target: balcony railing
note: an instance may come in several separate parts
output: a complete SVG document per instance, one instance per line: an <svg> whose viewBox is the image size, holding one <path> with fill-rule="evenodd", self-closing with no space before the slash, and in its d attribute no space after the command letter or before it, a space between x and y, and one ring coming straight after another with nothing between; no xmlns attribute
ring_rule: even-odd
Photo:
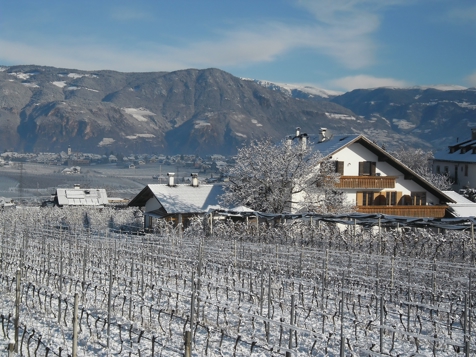
<svg viewBox="0 0 476 357"><path fill-rule="evenodd" d="M336 188L347 189L376 189L395 188L396 178L398 177L392 176L340 176L340 181L335 186Z"/></svg>
<svg viewBox="0 0 476 357"><path fill-rule="evenodd" d="M357 206L357 211L361 213L379 213L387 215L405 216L414 217L442 218L445 216L445 213L448 206L442 205L428 206L430 205L401 205L393 206L375 205L373 206Z"/></svg>

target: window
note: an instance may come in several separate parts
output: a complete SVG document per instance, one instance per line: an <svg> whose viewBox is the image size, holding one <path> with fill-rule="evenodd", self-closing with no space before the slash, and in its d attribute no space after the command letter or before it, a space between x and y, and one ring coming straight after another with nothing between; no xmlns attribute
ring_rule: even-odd
<svg viewBox="0 0 476 357"><path fill-rule="evenodd" d="M468 165L466 164L464 168L464 176L466 176L467 178L468 174Z"/></svg>
<svg viewBox="0 0 476 357"><path fill-rule="evenodd" d="M372 192L363 192L363 206L369 206L373 205L374 201L374 193Z"/></svg>
<svg viewBox="0 0 476 357"><path fill-rule="evenodd" d="M412 203L414 205L426 205L426 192L413 192L411 193Z"/></svg>
<svg viewBox="0 0 476 357"><path fill-rule="evenodd" d="M344 162L342 161L335 161L335 172L341 175L345 174L344 173Z"/></svg>
<svg viewBox="0 0 476 357"><path fill-rule="evenodd" d="M390 192L386 192L386 204L389 205L396 205L397 203L397 193L396 191L392 191Z"/></svg>
<svg viewBox="0 0 476 357"><path fill-rule="evenodd" d="M375 176L376 170L376 162L366 161L362 161L364 162L359 162L359 176Z"/></svg>
<svg viewBox="0 0 476 357"><path fill-rule="evenodd" d="M444 166L444 173L447 174L449 173L449 170L448 166Z"/></svg>
<svg viewBox="0 0 476 357"><path fill-rule="evenodd" d="M438 164L436 167L436 173L438 174L442 173L440 171L440 167Z"/></svg>

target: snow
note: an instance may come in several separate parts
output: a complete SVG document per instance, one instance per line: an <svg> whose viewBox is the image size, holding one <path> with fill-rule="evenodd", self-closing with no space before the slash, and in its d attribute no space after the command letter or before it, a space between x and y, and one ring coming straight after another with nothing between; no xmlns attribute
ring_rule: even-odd
<svg viewBox="0 0 476 357"><path fill-rule="evenodd" d="M2 72L8 69L9 67L4 66L0 66L0 72Z"/></svg>
<svg viewBox="0 0 476 357"><path fill-rule="evenodd" d="M144 108L121 108L123 111L132 116L139 121L143 121L144 122L149 120L144 116L147 116L156 115L156 114Z"/></svg>
<svg viewBox="0 0 476 357"><path fill-rule="evenodd" d="M356 120L355 117L345 114L327 113L325 113L327 117L331 119L348 120Z"/></svg>
<svg viewBox="0 0 476 357"><path fill-rule="evenodd" d="M244 138L247 138L247 135L241 133L235 132L236 135Z"/></svg>
<svg viewBox="0 0 476 357"><path fill-rule="evenodd" d="M34 88L39 88L39 86L35 83L27 82L23 82L22 84L27 87Z"/></svg>
<svg viewBox="0 0 476 357"><path fill-rule="evenodd" d="M263 125L258 122L257 120L253 119L250 121L258 127L262 127Z"/></svg>
<svg viewBox="0 0 476 357"><path fill-rule="evenodd" d="M406 88L409 89L419 89L423 90L430 89L434 89L442 91L462 90L466 90L469 88L464 86L456 85L442 84L439 84L435 85L429 85L417 86Z"/></svg>
<svg viewBox="0 0 476 357"><path fill-rule="evenodd" d="M7 74L12 75L20 79L25 80L29 79L31 75L30 73L14 72L12 72Z"/></svg>
<svg viewBox="0 0 476 357"><path fill-rule="evenodd" d="M152 134L134 134L136 135L124 136L128 139L135 140L133 139L142 138L140 137L145 138L153 138L156 136Z"/></svg>
<svg viewBox="0 0 476 357"><path fill-rule="evenodd" d="M211 125L212 124L205 120L197 120L195 121L194 122L194 128L196 129Z"/></svg>
<svg viewBox="0 0 476 357"><path fill-rule="evenodd" d="M403 119L392 119L393 124L398 126L399 129L403 129L404 130L408 129L412 129L416 127L416 125L410 122Z"/></svg>
<svg viewBox="0 0 476 357"><path fill-rule="evenodd" d="M311 95L315 95L324 98L328 98L331 96L335 96L343 94L343 92L336 91L318 88L314 86L305 84L291 84L275 82L272 82L264 80L254 80L255 82L264 87L269 88L275 90L280 89L286 92L290 95L292 90L298 90L307 93Z"/></svg>
<svg viewBox="0 0 476 357"><path fill-rule="evenodd" d="M60 88L62 88L66 86L66 82L64 81L52 81L54 82L50 82L54 85Z"/></svg>
<svg viewBox="0 0 476 357"><path fill-rule="evenodd" d="M99 147L101 147L105 146L110 145L114 142L116 141L112 138L103 138L98 144Z"/></svg>
<svg viewBox="0 0 476 357"><path fill-rule="evenodd" d="M65 89L70 90L79 90L80 88L81 87L74 86L70 86Z"/></svg>

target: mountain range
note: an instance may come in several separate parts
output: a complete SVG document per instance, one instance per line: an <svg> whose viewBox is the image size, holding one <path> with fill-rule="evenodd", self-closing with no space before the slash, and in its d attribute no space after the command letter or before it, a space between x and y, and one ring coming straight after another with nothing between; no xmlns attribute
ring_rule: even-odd
<svg viewBox="0 0 476 357"><path fill-rule="evenodd" d="M113 152L122 153L234 154L239 146L251 140L267 137L277 140L294 133L296 126L309 134L318 133L321 127L326 127L330 133L363 133L377 143L389 148L408 147L420 147L435 150L470 134L469 127L476 126L476 88L470 88L389 88L361 89L343 93L324 90L310 86L287 85L237 77L218 69L190 69L171 72L125 73L105 70L88 71L29 65L0 67L0 150L57 152L72 147L74 151L101 153Z"/></svg>

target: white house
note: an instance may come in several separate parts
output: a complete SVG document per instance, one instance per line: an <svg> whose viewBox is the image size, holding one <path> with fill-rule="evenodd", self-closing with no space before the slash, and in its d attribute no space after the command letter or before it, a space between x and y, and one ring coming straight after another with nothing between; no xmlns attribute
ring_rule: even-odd
<svg viewBox="0 0 476 357"><path fill-rule="evenodd" d="M198 175L192 173L192 179L190 184L185 184L179 185L175 183L175 173L168 173L169 181L167 184L149 184L137 195L129 202L128 206L141 207L144 212L144 228L152 228L154 220L161 219L171 221L175 224L182 224L186 226L190 217L198 215L202 215L216 209L220 209L217 197L223 193L222 185L205 185L199 184Z"/></svg>
<svg viewBox="0 0 476 357"><path fill-rule="evenodd" d="M433 163L433 173L447 173L451 178L454 183L452 188L456 191L464 187L472 188L476 188L476 128L471 128L471 136L460 142L458 141L454 144L449 146L444 150L435 153Z"/></svg>
<svg viewBox="0 0 476 357"><path fill-rule="evenodd" d="M106 205L109 203L106 191L105 189L81 189L79 185L75 185L73 189L63 188L57 188L56 193L54 199L55 203L60 206L96 206L101 207Z"/></svg>
<svg viewBox="0 0 476 357"><path fill-rule="evenodd" d="M336 170L340 175L340 181L335 187L344 192L349 203L355 205L357 212L368 213L378 213L390 215L440 218L445 216L448 203L454 203L453 199L431 184L363 135L330 135L325 129L321 129L320 136L312 138L298 130L292 139L308 142L326 158L334 161ZM295 211L299 204L294 204Z"/></svg>

